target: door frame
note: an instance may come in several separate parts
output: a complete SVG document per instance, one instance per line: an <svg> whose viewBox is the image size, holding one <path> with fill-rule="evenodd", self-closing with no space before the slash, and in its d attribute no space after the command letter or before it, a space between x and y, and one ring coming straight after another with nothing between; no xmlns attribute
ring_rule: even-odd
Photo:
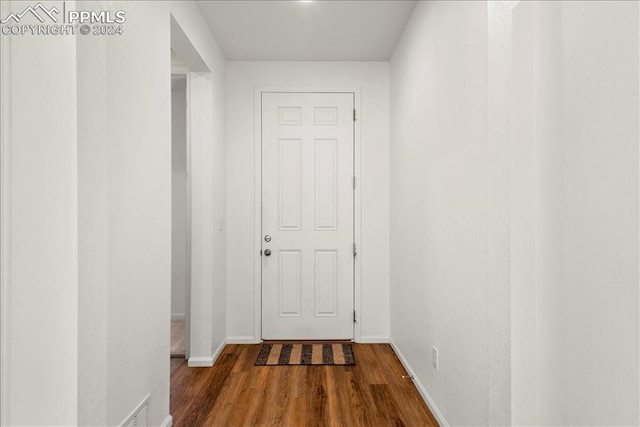
<svg viewBox="0 0 640 427"><path fill-rule="evenodd" d="M319 87L264 85L255 85L254 90L254 322L253 343L260 343L262 339L262 258L261 254L262 242L262 94L271 92L282 93L344 93L353 94L356 113L356 118L354 126L354 174L356 178L356 184L354 192L354 221L353 225L354 239L357 249L357 254L354 261L354 308L356 315L353 338L356 343L360 341L362 328L360 315L362 306L362 266L360 253L362 232L361 228L362 220L361 186L362 154L362 126L361 87Z"/></svg>

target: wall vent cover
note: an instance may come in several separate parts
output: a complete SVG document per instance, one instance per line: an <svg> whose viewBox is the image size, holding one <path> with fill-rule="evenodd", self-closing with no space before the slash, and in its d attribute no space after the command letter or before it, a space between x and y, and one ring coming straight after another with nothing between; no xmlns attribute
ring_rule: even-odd
<svg viewBox="0 0 640 427"><path fill-rule="evenodd" d="M146 397L121 426L125 427L149 427L149 400L151 395L149 393Z"/></svg>

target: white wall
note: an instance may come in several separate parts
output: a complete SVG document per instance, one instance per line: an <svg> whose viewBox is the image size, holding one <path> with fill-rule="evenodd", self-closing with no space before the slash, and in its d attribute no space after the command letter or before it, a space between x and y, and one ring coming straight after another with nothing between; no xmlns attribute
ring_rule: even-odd
<svg viewBox="0 0 640 427"><path fill-rule="evenodd" d="M446 420L453 425L508 424L508 344L508 324L489 318L508 319L504 297L508 292L503 273L496 269L504 255L503 225L493 222L490 230L489 209L501 204L503 199L495 194L489 199L489 188L503 189L499 175L487 165L499 166L499 157L488 149L488 10L485 2L424 2L417 5L391 60L391 336L397 348L411 366ZM432 367L432 345L439 349L439 371ZM495 244L489 259L489 241ZM490 273L499 280L489 284Z"/></svg>
<svg viewBox="0 0 640 427"><path fill-rule="evenodd" d="M514 11L514 71L514 119L513 194L513 242L519 236L529 241L528 248L514 254L513 310L514 316L514 369L514 423L541 425L637 425L639 408L638 271L639 81L638 2L592 2L532 3L522 2ZM533 332L534 339L517 338L516 333Z"/></svg>
<svg viewBox="0 0 640 427"><path fill-rule="evenodd" d="M3 66L10 62L11 76L1 92L11 94L10 134L7 139L3 116L3 147L11 145L10 178L6 183L11 193L9 254L2 253L11 271L10 280L3 283L4 306L2 326L11 345L3 349L7 388L7 411L2 414L8 425L119 425L150 392L150 425L159 425L169 420L169 336L171 261L171 183L170 12L175 17L212 72L208 139L201 138L202 144L210 146L211 157L203 158L201 168L214 169L200 195L220 218L225 214L224 89L224 58L194 2L82 2L83 10L126 10L127 16L123 36L77 36L11 37L11 54L3 48ZM215 259L210 268L217 278L200 284L208 293L208 356L225 338L225 233L209 233L201 237L212 241L202 258ZM8 236L3 228L3 248ZM25 4L11 5L20 11Z"/></svg>
<svg viewBox="0 0 640 427"><path fill-rule="evenodd" d="M359 113L362 127L362 170L360 180L362 195L362 246L359 251L362 263L362 310L360 314L362 340L387 340L389 332L388 297L389 293L388 247L389 235L388 205L389 201L388 126L389 109L388 86L388 63L369 63L259 62L227 62L227 136L228 194L233 195L227 202L228 232L227 238L228 260L227 268L228 280L227 308L228 312L227 333L230 339L251 341L260 340L259 330L254 332L254 284L255 238L254 199L254 91L256 85L272 85L281 87L362 88L362 107Z"/></svg>
<svg viewBox="0 0 640 427"><path fill-rule="evenodd" d="M562 275L563 265L562 183L563 171L562 140L560 129L562 101L561 62L561 3L520 2L513 12L512 48L513 52L511 136L511 225L512 339L512 422L519 425L566 424L567 363L566 304Z"/></svg>
<svg viewBox="0 0 640 427"><path fill-rule="evenodd" d="M511 364L511 330L510 247L510 142L510 80L512 57L511 45L512 19L512 10L519 1L501 1L487 3L488 33L488 54L487 95L488 106L487 127L488 133L487 148L488 154L487 163L488 243L487 247L488 263L487 289L489 341L488 365L489 387L489 425L509 425L511 421L511 372L509 368Z"/></svg>
<svg viewBox="0 0 640 427"><path fill-rule="evenodd" d="M78 425L105 425L107 417L107 387L108 365L107 349L108 307L108 273L109 269L107 240L108 232L108 195L109 145L107 107L107 86L108 64L106 38L77 38L78 142L78 203L79 265L78 314L79 318L78 333ZM101 9L103 3L86 3L86 7Z"/></svg>
<svg viewBox="0 0 640 427"><path fill-rule="evenodd" d="M638 333L639 315L638 233L639 125L638 121L639 107L638 86L640 46L638 42L638 2L590 3L566 3L562 7L563 60L562 65L563 100L562 131L565 164L563 181L564 213L564 268L567 302L568 411L568 424L640 424L638 415L640 360Z"/></svg>
<svg viewBox="0 0 640 427"><path fill-rule="evenodd" d="M419 2L391 61L391 312L392 338L449 424L580 425L636 425L639 421L638 203L639 83L639 7L637 2L515 2L505 3ZM431 368L431 345L440 349L440 371Z"/></svg>
<svg viewBox="0 0 640 427"><path fill-rule="evenodd" d="M148 3L125 2L121 5L127 11L128 25L124 37L110 40L107 48L109 65L107 79L108 94L109 154L108 209L109 213L108 254L109 260L107 366L107 424L119 424L147 393L151 393L151 425L159 425L169 413L169 346L171 235L171 189L170 19L171 13L211 71L209 131L205 136L199 134L195 143L198 147L210 146L209 152L218 154L215 147L223 147L223 116L220 112L224 105L224 60L194 2ZM203 203L224 211L224 173L224 167L219 167L215 171L218 180L194 184L194 191ZM224 291L219 299L200 300L210 313L203 328L211 334L206 338L207 355L211 356L214 344L213 313L224 313ZM219 274L221 282L199 281L196 287L211 296L216 289L224 289L224 264L210 264L211 271ZM224 246L224 237L215 240L214 233L200 233L202 241L213 241L197 255L210 260L217 255L211 248ZM224 150L214 162L210 156L197 157L192 169L217 167L224 159ZM214 326L223 331L226 324L222 320ZM198 342L198 334L192 334L192 345ZM211 212L202 213L193 207L202 217ZM199 326L201 322L193 321L192 326Z"/></svg>
<svg viewBox="0 0 640 427"><path fill-rule="evenodd" d="M171 120L172 128L172 255L171 308L172 318L184 318L186 311L187 275L187 196L186 119L186 76L182 83L177 83L172 80L172 103L172 116Z"/></svg>
<svg viewBox="0 0 640 427"><path fill-rule="evenodd" d="M226 114L225 59L195 3L172 2L171 11L184 37L172 33L172 41L177 40L173 48L187 66L192 70L187 90L187 107L189 118L187 125L189 170L191 186L190 285L190 365L210 366L226 339L226 256L226 139L225 120Z"/></svg>
<svg viewBox="0 0 640 427"><path fill-rule="evenodd" d="M195 366L212 366L213 356L226 337L225 278L226 259L224 227L219 224L224 223L226 174L224 131L224 79L223 66L219 66L219 73L191 73L188 105L190 119L189 132L191 199L191 255L190 338L189 364ZM213 92L213 100L198 94Z"/></svg>
<svg viewBox="0 0 640 427"><path fill-rule="evenodd" d="M11 156L3 162L3 202L9 201L9 205L3 205L3 240L3 269L3 331L3 409L2 420L8 425L75 425L78 421L78 209L78 201L76 89L76 39L67 37L3 37L2 63L4 71L2 93L3 103L2 132L3 155ZM3 11L21 12L25 5L13 3L3 5Z"/></svg>
<svg viewBox="0 0 640 427"><path fill-rule="evenodd" d="M150 392L150 424L160 424L168 413L167 364L163 357L169 353L171 249L171 155L169 49L168 28L157 28L157 23L168 19L168 11L136 3L121 4L126 8L129 24L123 37L107 40L107 119L108 123L107 212L108 217L107 250L108 267L107 310L107 425L120 424L146 395Z"/></svg>

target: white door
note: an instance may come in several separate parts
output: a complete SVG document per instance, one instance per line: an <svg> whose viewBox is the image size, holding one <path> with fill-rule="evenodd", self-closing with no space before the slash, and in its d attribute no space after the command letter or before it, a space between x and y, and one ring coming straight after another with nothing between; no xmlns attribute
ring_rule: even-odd
<svg viewBox="0 0 640 427"><path fill-rule="evenodd" d="M353 220L354 198L353 180L354 160L354 95L350 93L262 93L262 339L353 339L354 250Z"/></svg>

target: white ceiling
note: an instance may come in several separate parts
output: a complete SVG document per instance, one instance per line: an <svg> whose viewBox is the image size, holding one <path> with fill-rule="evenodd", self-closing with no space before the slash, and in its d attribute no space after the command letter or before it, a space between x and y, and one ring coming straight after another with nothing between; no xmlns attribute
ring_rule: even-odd
<svg viewBox="0 0 640 427"><path fill-rule="evenodd" d="M389 60L415 5L415 1L394 0L388 1L376 0L370 1L328 0L304 1L292 0L282 1L260 0L256 1L235 0L231 1L201 1L197 2L227 60L266 61L384 61Z"/></svg>

